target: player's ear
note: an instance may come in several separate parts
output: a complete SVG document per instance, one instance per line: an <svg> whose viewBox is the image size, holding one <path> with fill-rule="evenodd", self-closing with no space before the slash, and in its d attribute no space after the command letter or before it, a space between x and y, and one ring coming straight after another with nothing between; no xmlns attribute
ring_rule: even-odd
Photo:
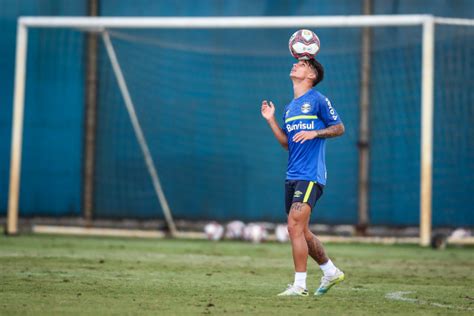
<svg viewBox="0 0 474 316"><path fill-rule="evenodd" d="M308 74L308 78L314 81L316 79L316 75L314 71L312 71Z"/></svg>

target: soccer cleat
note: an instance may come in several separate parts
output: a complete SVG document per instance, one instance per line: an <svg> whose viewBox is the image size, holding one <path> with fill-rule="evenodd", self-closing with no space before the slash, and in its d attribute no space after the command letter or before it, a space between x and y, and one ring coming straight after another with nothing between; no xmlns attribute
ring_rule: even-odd
<svg viewBox="0 0 474 316"><path fill-rule="evenodd" d="M289 284L287 289L278 295L279 296L308 296L308 290L301 287L295 285Z"/></svg>
<svg viewBox="0 0 474 316"><path fill-rule="evenodd" d="M314 295L317 296L321 296L328 292L331 287L338 283L343 281L345 279L345 275L344 274L341 270L337 269L335 274L332 276L323 276L321 279L321 283L319 287L315 292Z"/></svg>

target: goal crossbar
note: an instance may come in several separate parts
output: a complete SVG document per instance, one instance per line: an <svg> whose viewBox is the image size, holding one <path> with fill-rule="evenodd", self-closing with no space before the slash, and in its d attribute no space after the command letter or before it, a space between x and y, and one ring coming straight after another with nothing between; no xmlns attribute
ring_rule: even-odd
<svg viewBox="0 0 474 316"><path fill-rule="evenodd" d="M430 15L353 15L349 16L309 16L287 17L282 16L278 17L19 17L19 23L29 27L56 28L60 27L88 29L115 28L220 28L277 28L300 27L356 27L379 26L409 26L420 25L434 17Z"/></svg>
<svg viewBox="0 0 474 316"><path fill-rule="evenodd" d="M433 99L434 33L436 24L463 25L474 26L474 19L459 19L436 17L429 15L355 15L350 16L248 17L20 17L18 21L16 55L11 154L10 180L8 210L7 233L12 234L17 233L17 228L23 123L24 96L25 87L28 28L75 28L83 30L103 32L107 29L121 28L140 29L146 28L165 29L226 29L255 28L340 27L369 27L422 26L422 41L421 112L422 129L421 134L421 153L420 172L421 176L420 191L420 245L429 246L431 234L432 167L433 143Z"/></svg>

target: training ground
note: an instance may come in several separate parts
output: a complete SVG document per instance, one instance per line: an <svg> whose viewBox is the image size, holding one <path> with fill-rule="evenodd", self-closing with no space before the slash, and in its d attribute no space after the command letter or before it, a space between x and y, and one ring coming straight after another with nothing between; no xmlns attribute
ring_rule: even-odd
<svg viewBox="0 0 474 316"><path fill-rule="evenodd" d="M204 314L255 315L381 315L389 314L404 315L474 315L474 248L452 248L441 251L406 245L327 244L327 249L331 258L346 274L346 281L336 286L325 297L275 297L293 278L290 244L265 243L257 245L241 242L212 242L199 240L138 239L24 235L0 238L0 315L19 315L84 314L91 315L114 314L194 315ZM313 262L309 262L308 288L312 293L318 284L321 272Z"/></svg>

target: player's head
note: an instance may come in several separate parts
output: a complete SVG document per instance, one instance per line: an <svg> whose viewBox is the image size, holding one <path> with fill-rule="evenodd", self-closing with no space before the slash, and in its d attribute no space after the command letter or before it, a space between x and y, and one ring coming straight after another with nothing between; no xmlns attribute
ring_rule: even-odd
<svg viewBox="0 0 474 316"><path fill-rule="evenodd" d="M290 72L290 76L293 80L304 81L304 80L311 84L313 87L323 80L324 76L324 69L322 65L318 61L314 59L308 60L301 60L294 64Z"/></svg>

